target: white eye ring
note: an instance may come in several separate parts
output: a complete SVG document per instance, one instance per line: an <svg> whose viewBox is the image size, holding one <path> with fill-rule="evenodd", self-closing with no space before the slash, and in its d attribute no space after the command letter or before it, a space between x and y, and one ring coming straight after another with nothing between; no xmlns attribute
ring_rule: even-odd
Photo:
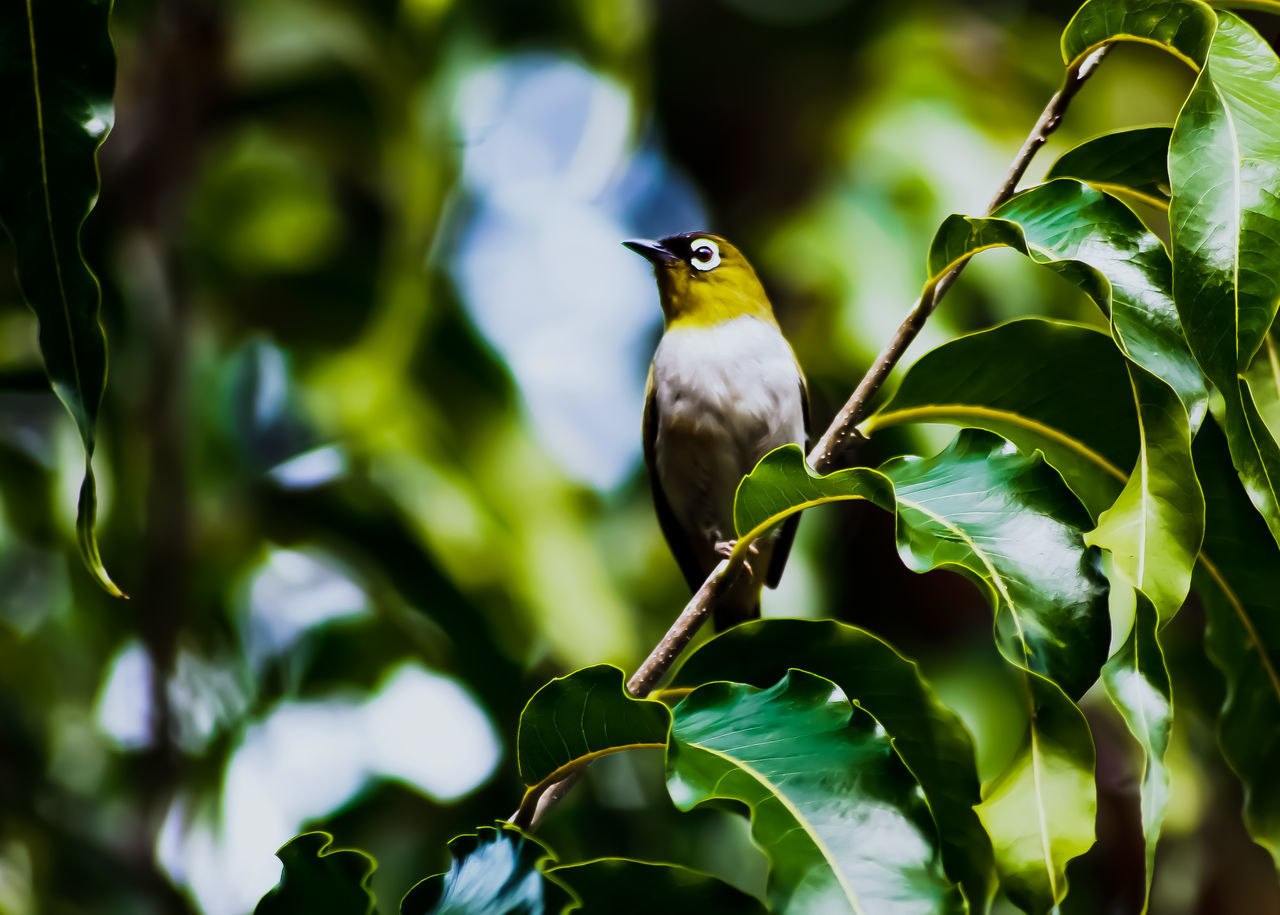
<svg viewBox="0 0 1280 915"><path fill-rule="evenodd" d="M703 271L709 271L720 265L721 258L718 246L712 239L701 238L693 241L690 246L693 253L690 262L697 269Z"/></svg>

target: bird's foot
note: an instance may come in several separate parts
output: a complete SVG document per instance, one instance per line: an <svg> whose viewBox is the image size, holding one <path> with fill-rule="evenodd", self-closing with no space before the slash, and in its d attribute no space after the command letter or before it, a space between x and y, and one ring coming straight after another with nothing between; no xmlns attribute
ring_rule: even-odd
<svg viewBox="0 0 1280 915"><path fill-rule="evenodd" d="M720 555L726 558L730 557L737 545L738 540L719 540L714 545L715 551ZM752 556L758 555L759 551L759 541L753 541L748 546L747 551ZM751 559L743 559L743 567L749 576L753 576L754 572L751 565Z"/></svg>

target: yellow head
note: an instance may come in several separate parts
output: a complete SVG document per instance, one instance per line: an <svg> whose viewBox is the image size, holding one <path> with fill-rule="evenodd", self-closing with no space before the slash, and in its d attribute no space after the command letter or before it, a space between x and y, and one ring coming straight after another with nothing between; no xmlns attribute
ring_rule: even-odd
<svg viewBox="0 0 1280 915"><path fill-rule="evenodd" d="M720 236L702 232L695 232L672 236L656 241L638 239L622 242L625 246L647 258L653 265L667 328L708 326L745 315L751 315L776 324L768 298L754 270L744 256L731 244Z"/></svg>

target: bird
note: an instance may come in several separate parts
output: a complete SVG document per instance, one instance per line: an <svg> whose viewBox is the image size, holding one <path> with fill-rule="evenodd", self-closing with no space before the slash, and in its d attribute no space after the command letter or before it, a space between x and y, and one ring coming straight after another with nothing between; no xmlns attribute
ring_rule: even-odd
<svg viewBox="0 0 1280 915"><path fill-rule="evenodd" d="M733 502L738 484L767 452L791 442L807 447L810 432L808 392L804 374L775 317L768 295L747 258L725 238L706 232L689 232L655 240L631 239L622 244L653 264L665 326L648 373L643 418L643 450L659 526L691 590L695 592L734 544ZM748 574L737 581L715 606L713 621L717 632L760 616L761 585L778 586L800 517L794 514L773 536L753 545Z"/></svg>

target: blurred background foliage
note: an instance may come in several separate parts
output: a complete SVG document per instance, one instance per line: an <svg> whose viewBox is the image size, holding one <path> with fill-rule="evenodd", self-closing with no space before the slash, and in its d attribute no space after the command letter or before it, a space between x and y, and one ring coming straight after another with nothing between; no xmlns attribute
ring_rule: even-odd
<svg viewBox="0 0 1280 915"><path fill-rule="evenodd" d="M645 370L661 325L649 269L617 242L705 227L729 236L754 260L809 377L821 429L918 294L929 237L948 212L980 212L1061 74L1056 40L1075 2L547 0L117 0L111 24L119 62L116 127L100 153L103 193L85 228L84 253L103 283L111 365L98 458L104 560L133 600L116 602L98 591L75 559L73 515L81 462L75 430L48 389L6 245L0 259L0 913L246 913L280 873L273 851L301 828L322 827L379 859L373 887L387 910L418 877L443 869L448 838L511 813L519 796L512 750L520 707L547 678L602 660L632 669L682 606L686 591L659 535L640 465L639 419ZM956 575L906 573L894 553L891 519L862 504L811 513L780 591L766 595L766 616L833 616L876 631L921 665L978 738L980 775L998 771L1020 726L991 640L985 600ZM1240 826L1240 797L1215 748L1212 722L1222 686L1198 647L1204 619L1192 605L1164 636L1180 710L1172 747L1173 799L1157 864L1153 912L1280 912L1274 871ZM658 753L604 759L541 831L564 862L615 854L690 864L757 893L765 876L742 819L713 809L678 815L665 797ZM1069 912L1135 911L1143 893L1137 751L1107 702L1085 699L1099 745L1099 845L1072 865ZM1123 125L1171 122L1192 77L1163 53L1122 46L1080 96L1032 176L1075 141ZM977 260L913 350L1029 312L1096 323L1095 309L1054 274L999 252ZM881 435L866 462L941 444L925 430L919 440Z"/></svg>

